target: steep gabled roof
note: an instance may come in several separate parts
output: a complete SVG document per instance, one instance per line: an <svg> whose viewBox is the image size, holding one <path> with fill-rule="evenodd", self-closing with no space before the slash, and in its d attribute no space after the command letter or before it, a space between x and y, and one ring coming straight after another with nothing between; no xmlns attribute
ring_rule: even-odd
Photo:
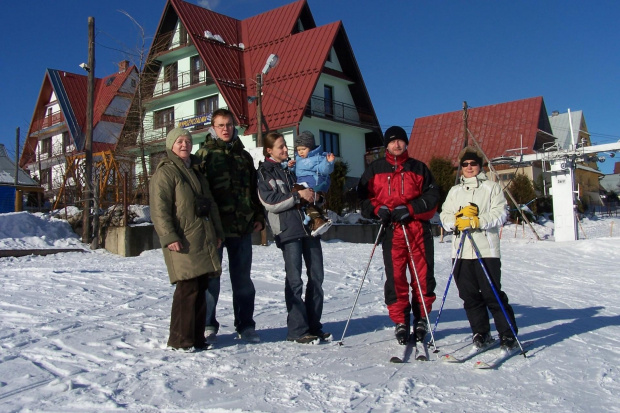
<svg viewBox="0 0 620 413"><path fill-rule="evenodd" d="M171 30L172 19L170 13L174 12L184 25L207 69L213 78L229 108L237 117L240 124L248 127L244 133L256 133L256 105L247 103L248 95L256 95L256 75L261 72L270 54L278 54L279 64L264 77L262 106L265 123L272 130L290 126L300 123L329 55L330 48L336 44L344 72L343 76L353 82L353 97L356 103L372 112L374 126L379 126L351 48L341 23L337 22L317 28L306 1L298 0L292 3L240 21L180 0L168 0L157 32L160 36ZM206 37L205 30L222 37L225 43ZM299 31L297 21L302 22L304 32Z"/></svg>
<svg viewBox="0 0 620 413"><path fill-rule="evenodd" d="M85 144L88 79L88 76L48 68L46 72L36 105L20 161L21 166L33 161L38 141L36 120L45 116L45 107L50 103L49 98L53 92L57 98L60 110L65 120L71 138L75 145L77 152L82 152ZM111 117L105 113L113 99L120 94L119 90L132 73L137 73L135 66L130 66L125 71L112 74L103 78L95 78L93 113L93 130L101 120L123 122L123 117ZM93 136L93 151L113 149L115 145L108 142L95 142L97 137Z"/></svg>
<svg viewBox="0 0 620 413"><path fill-rule="evenodd" d="M239 46L240 41L239 36L239 21L223 15L180 0L170 0L171 5L187 31L198 51L207 69L213 78L230 110L242 118L246 111L244 102L247 96L244 91L245 77L242 64L242 50ZM222 43L216 40L210 39L204 35L207 30L213 35L219 35L227 43Z"/></svg>
<svg viewBox="0 0 620 413"><path fill-rule="evenodd" d="M523 148L523 154L529 154L541 149L542 145L554 141L545 106L542 96L509 102L468 109L468 128L487 156L492 158L507 154L517 154L508 150ZM464 133L463 110L415 119L409 143L409 153L414 157L424 162L428 163L433 156L447 158L456 163L456 158L464 143ZM469 145L473 144L469 138Z"/></svg>
<svg viewBox="0 0 620 413"><path fill-rule="evenodd" d="M4 145L0 143L0 185L5 186L13 186L15 183L15 164L9 157ZM17 171L18 177L17 185L26 186L38 186L39 184L35 181L24 171L19 167Z"/></svg>
<svg viewBox="0 0 620 413"><path fill-rule="evenodd" d="M260 73L269 55L273 53L279 56L280 63L264 77L262 105L266 125L271 129L277 129L294 125L302 121L306 108L318 81L335 37L341 26L340 22L336 22L286 37L272 43L267 47L253 48L245 54L245 66L253 73ZM248 133L256 133L256 105L249 105L249 112ZM256 96L256 82L249 84L248 93Z"/></svg>
<svg viewBox="0 0 620 413"><path fill-rule="evenodd" d="M570 123L572 123L572 129L575 139L579 140L579 131L584 129L587 133L587 128L585 125L585 120L582 111L572 111L570 115L570 122L568 112L559 114L555 113L548 118L553 131L553 135L557 138L557 142L560 149L568 149L572 144L571 127ZM589 146L590 142L586 142L586 146Z"/></svg>

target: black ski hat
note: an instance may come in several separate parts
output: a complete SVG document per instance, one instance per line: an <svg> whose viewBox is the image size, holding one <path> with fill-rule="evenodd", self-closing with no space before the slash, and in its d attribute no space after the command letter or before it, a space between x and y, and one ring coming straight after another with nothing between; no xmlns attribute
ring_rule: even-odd
<svg viewBox="0 0 620 413"><path fill-rule="evenodd" d="M386 148L391 141L396 140L401 140L408 144L408 138L407 134L404 129L398 126L392 126L385 131L384 138L384 145Z"/></svg>

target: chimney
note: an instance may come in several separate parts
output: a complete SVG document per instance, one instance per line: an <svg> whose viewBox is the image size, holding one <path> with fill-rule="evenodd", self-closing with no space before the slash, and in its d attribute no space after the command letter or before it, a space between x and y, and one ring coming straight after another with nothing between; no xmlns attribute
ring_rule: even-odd
<svg viewBox="0 0 620 413"><path fill-rule="evenodd" d="M552 112L552 116L557 116L559 115L559 111L556 110Z"/></svg>
<svg viewBox="0 0 620 413"><path fill-rule="evenodd" d="M119 65L119 73L124 73L127 69L129 65L129 61L125 60L119 62L118 67Z"/></svg>

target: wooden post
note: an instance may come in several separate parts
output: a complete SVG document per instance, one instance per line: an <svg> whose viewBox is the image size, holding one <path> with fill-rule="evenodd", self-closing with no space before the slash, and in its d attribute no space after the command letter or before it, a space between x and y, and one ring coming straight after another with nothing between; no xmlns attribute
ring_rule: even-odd
<svg viewBox="0 0 620 413"><path fill-rule="evenodd" d="M463 104L463 115L464 137L464 141L463 148L467 147L468 145L468 106L466 101L464 101ZM457 185L459 181L459 177L461 172L461 166L459 161L457 158L457 163L458 163L456 176L455 181L455 185ZM481 170L483 170L483 166L481 164Z"/></svg>
<svg viewBox="0 0 620 413"><path fill-rule="evenodd" d="M515 233L514 238L516 238L519 224L519 218L517 217L515 228Z"/></svg>
<svg viewBox="0 0 620 413"><path fill-rule="evenodd" d="M87 97L86 120L86 135L84 148L85 154L85 182L83 194L83 225L82 242L86 243L90 243L90 210L92 194L92 147L94 92L94 78L95 62L94 55L95 51L94 40L94 17L88 17L88 66Z"/></svg>
<svg viewBox="0 0 620 413"><path fill-rule="evenodd" d="M19 159L19 147L20 133L20 129L18 126L16 130L15 163L15 171L14 184L15 188L14 211L19 212L23 210L23 206L22 191L18 189L19 183L18 175L19 173L19 165L18 167Z"/></svg>

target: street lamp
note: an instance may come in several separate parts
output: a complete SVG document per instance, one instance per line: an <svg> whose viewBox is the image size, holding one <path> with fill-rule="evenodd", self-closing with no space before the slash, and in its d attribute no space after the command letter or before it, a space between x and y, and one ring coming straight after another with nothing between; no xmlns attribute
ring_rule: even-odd
<svg viewBox="0 0 620 413"><path fill-rule="evenodd" d="M256 98L257 106L257 140L256 147L263 147L262 122L262 94L263 76L265 75L273 68L278 64L279 60L278 56L274 54L270 54L261 72L262 73L257 74L256 80L257 84L257 94Z"/></svg>

